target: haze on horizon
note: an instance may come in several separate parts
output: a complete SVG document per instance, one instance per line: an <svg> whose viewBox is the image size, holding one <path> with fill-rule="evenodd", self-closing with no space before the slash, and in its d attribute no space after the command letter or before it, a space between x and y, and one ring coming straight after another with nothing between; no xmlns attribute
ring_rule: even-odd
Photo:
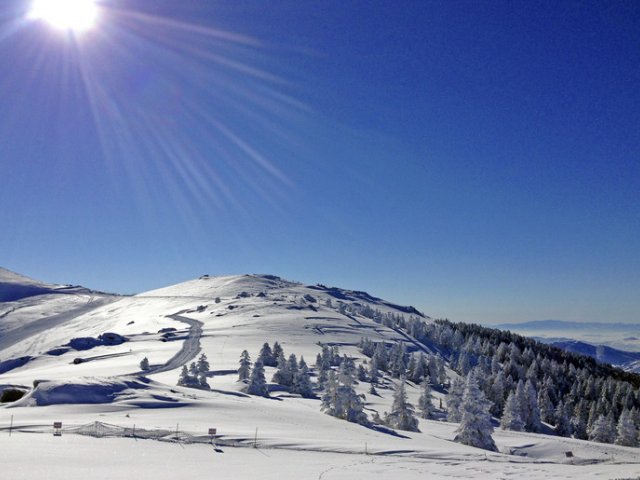
<svg viewBox="0 0 640 480"><path fill-rule="evenodd" d="M430 316L482 324L546 319L638 323L640 319L640 91L640 5L636 2L429 2L408 0L401 9L387 1L278 2L266 8L264 2L140 0L99 1L100 20L83 34L60 31L29 17L27 0L5 0L0 7L0 64L6 66L0 85L0 226L0 266L48 282L81 284L90 288L123 293L140 292L206 274L270 273L294 280L362 290L397 303L412 304Z"/></svg>

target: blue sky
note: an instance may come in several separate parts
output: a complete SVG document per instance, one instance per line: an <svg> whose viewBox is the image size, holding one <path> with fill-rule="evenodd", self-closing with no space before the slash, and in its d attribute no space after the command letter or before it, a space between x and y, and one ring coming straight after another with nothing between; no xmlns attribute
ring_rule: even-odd
<svg viewBox="0 0 640 480"><path fill-rule="evenodd" d="M112 0L103 2L101 20L92 31L74 37L24 18L30 2L4 0L0 9L0 226L0 265L40 279L126 293L144 291L204 274L271 273L295 280L358 289L418 308L433 316L484 323L554 318L569 320L639 322L640 313L640 6L637 2L307 1Z"/></svg>

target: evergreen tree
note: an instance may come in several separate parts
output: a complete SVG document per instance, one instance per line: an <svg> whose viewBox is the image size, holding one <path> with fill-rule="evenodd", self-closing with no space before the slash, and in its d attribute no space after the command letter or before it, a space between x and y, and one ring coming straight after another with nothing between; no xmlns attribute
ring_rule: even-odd
<svg viewBox="0 0 640 480"><path fill-rule="evenodd" d="M332 416L338 416L338 412L337 408L338 404L338 391L337 393L338 385L337 376L333 370L329 370L327 376L324 388L324 392L321 398L321 410Z"/></svg>
<svg viewBox="0 0 640 480"><path fill-rule="evenodd" d="M260 358L254 364L250 377L249 382L246 388L246 392L252 395L255 395L267 397L268 395L268 388L266 382L264 371L264 367Z"/></svg>
<svg viewBox="0 0 640 480"><path fill-rule="evenodd" d="M391 411L385 415L385 423L389 426L395 429L418 432L418 421L415 415L415 411L413 405L408 402L405 387L406 378L402 377L394 393Z"/></svg>
<svg viewBox="0 0 640 480"><path fill-rule="evenodd" d="M460 410L460 406L462 402L462 397L464 392L465 384L459 378L455 378L452 384L447 395L447 421L452 422L460 422L462 418L462 414Z"/></svg>
<svg viewBox="0 0 640 480"><path fill-rule="evenodd" d="M562 436L569 436L572 431L572 427L570 422L566 410L561 400L557 406L554 413L554 417L555 431L557 435Z"/></svg>
<svg viewBox="0 0 640 480"><path fill-rule="evenodd" d="M144 357L141 361L139 365L139 366L142 371L146 371L150 369L150 365L149 361L147 357Z"/></svg>
<svg viewBox="0 0 640 480"><path fill-rule="evenodd" d="M604 443L613 443L615 436L615 430L612 419L608 416L600 415L594 422L589 432L589 440Z"/></svg>
<svg viewBox="0 0 640 480"><path fill-rule="evenodd" d="M524 422L521 413L521 407L518 402L516 394L512 390L509 394L506 402L501 420L501 428L516 431L520 431L524 430Z"/></svg>
<svg viewBox="0 0 640 480"><path fill-rule="evenodd" d="M630 411L625 409L621 414L618 421L616 431L615 444L620 445L634 447L638 447L638 430L633 421Z"/></svg>
<svg viewBox="0 0 640 480"><path fill-rule="evenodd" d="M473 373L467 376L460 408L462 418L454 439L454 441L467 445L492 451L498 451L492 437L493 428L489 411L491 404L480 389Z"/></svg>
<svg viewBox="0 0 640 480"><path fill-rule="evenodd" d="M305 398L311 398L314 396L313 389L313 385L309 373L308 368L302 357L300 363L300 368L295 372L291 391L300 395Z"/></svg>
<svg viewBox="0 0 640 480"><path fill-rule="evenodd" d="M247 350L243 350L239 362L239 367L238 371L239 381L246 381L249 379L251 368L251 362L249 354Z"/></svg>
<svg viewBox="0 0 640 480"><path fill-rule="evenodd" d="M540 432L542 428L540 417L540 413L537 401L537 393L532 381L528 379L525 385L525 402L523 406L523 419L525 422L525 429L530 432Z"/></svg>
<svg viewBox="0 0 640 480"><path fill-rule="evenodd" d="M432 391L429 379L425 379L423 382L423 388L420 398L419 396L418 406L420 411L421 417L425 419L429 419L434 417L435 410L435 406L433 404L431 396Z"/></svg>
<svg viewBox="0 0 640 480"><path fill-rule="evenodd" d="M274 357L273 353L269 344L266 341L260 351L258 358L263 366L270 366L274 367L277 366L276 357Z"/></svg>
<svg viewBox="0 0 640 480"><path fill-rule="evenodd" d="M277 360L280 356L284 356L284 351L280 344L276 341L273 346L272 353L273 357Z"/></svg>
<svg viewBox="0 0 640 480"><path fill-rule="evenodd" d="M210 365L205 354L203 353L202 353L199 358L196 365L198 373L205 375L210 372Z"/></svg>
<svg viewBox="0 0 640 480"><path fill-rule="evenodd" d="M277 359L277 370L273 376L272 381L281 385L290 386L292 381L292 374L289 363L284 356L285 355L281 353Z"/></svg>

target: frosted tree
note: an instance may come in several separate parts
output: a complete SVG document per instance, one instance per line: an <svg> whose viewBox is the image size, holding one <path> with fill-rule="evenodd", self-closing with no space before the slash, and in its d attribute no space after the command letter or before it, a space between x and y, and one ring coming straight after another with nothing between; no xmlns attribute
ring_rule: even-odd
<svg viewBox="0 0 640 480"><path fill-rule="evenodd" d="M281 352L277 359L277 370L273 376L272 381L281 385L290 386L293 378L293 374L290 367L290 363L286 360L284 354Z"/></svg>
<svg viewBox="0 0 640 480"><path fill-rule="evenodd" d="M391 411L385 415L385 423L389 426L395 429L418 432L418 421L415 415L415 411L413 405L408 402L405 387L405 378L402 377L394 393Z"/></svg>
<svg viewBox="0 0 640 480"><path fill-rule="evenodd" d="M367 375L369 379L371 384L374 385L378 382L379 378L379 374L374 360L372 359L369 365L369 369Z"/></svg>
<svg viewBox="0 0 640 480"><path fill-rule="evenodd" d="M281 345L276 341L273 346L272 353L273 358L278 359L281 355L284 356L284 351Z"/></svg>
<svg viewBox="0 0 640 480"><path fill-rule="evenodd" d="M150 369L150 365L149 361L147 357L144 357L141 361L139 365L140 369L144 371L146 371Z"/></svg>
<svg viewBox="0 0 640 480"><path fill-rule="evenodd" d="M513 391L508 394L500 424L502 429L517 431L521 431L524 430L524 422L521 413L521 406L515 393Z"/></svg>
<svg viewBox="0 0 640 480"><path fill-rule="evenodd" d="M620 416L617 424L615 442L618 445L637 447L638 445L638 430L635 425L631 414L629 410L625 409Z"/></svg>
<svg viewBox="0 0 640 480"><path fill-rule="evenodd" d="M491 402L487 400L485 395L480 389L473 373L467 376L460 408L462 418L453 441L467 445L492 451L498 451L492 437L493 429L490 412Z"/></svg>
<svg viewBox="0 0 640 480"><path fill-rule="evenodd" d="M541 419L548 423L553 423L555 416L555 410L550 398L547 388L543 387L539 392L537 401L540 412Z"/></svg>
<svg viewBox="0 0 640 480"><path fill-rule="evenodd" d="M249 383L246 388L246 392L253 395L264 396L264 397L268 396L268 388L266 382L264 371L264 367L261 360L259 358L254 364L252 371L250 376Z"/></svg>
<svg viewBox="0 0 640 480"><path fill-rule="evenodd" d="M310 398L314 397L313 389L313 385L309 373L308 368L303 358L301 358L300 367L294 375L293 380L291 391L300 395L305 398Z"/></svg>
<svg viewBox="0 0 640 480"><path fill-rule="evenodd" d="M239 362L239 367L238 371L239 381L246 381L249 379L251 368L251 360L249 354L247 350L243 350Z"/></svg>
<svg viewBox="0 0 640 480"><path fill-rule="evenodd" d="M431 397L432 391L429 379L425 379L423 382L423 388L421 394L419 398L418 405L420 412L420 416L425 419L429 419L434 417L435 409Z"/></svg>
<svg viewBox="0 0 640 480"><path fill-rule="evenodd" d="M332 416L338 416L337 406L338 408L338 384L337 377L334 371L330 370L327 375L327 379L325 383L324 392L321 398L321 410Z"/></svg>
<svg viewBox="0 0 640 480"><path fill-rule="evenodd" d="M490 399L493 403L491 413L496 416L501 416L504 408L505 385L505 376L503 371L499 371L495 376L492 383L490 390Z"/></svg>
<svg viewBox="0 0 640 480"><path fill-rule="evenodd" d="M266 341L260 350L258 358L261 362L263 366L273 366L273 367L277 366L276 359L274 356L270 346Z"/></svg>
<svg viewBox="0 0 640 480"><path fill-rule="evenodd" d="M589 431L589 440L602 443L613 443L615 436L615 430L612 418L604 415L599 415L597 419L594 421L592 426Z"/></svg>
<svg viewBox="0 0 640 480"><path fill-rule="evenodd" d="M334 371L330 370L328 374L324 393L321 400L321 409L328 414L348 421L365 425L369 423L366 415L364 412L364 403L361 396L356 393L353 387L355 380L350 374L350 370L346 365L346 358L341 365L340 374L336 375Z"/></svg>
<svg viewBox="0 0 640 480"><path fill-rule="evenodd" d="M197 369L198 373L205 375L210 372L210 365L206 356L203 352L198 359L197 364Z"/></svg>
<svg viewBox="0 0 640 480"><path fill-rule="evenodd" d="M555 410L554 415L555 431L557 435L564 436L569 436L573 429L564 405L561 400L557 406Z"/></svg>
<svg viewBox="0 0 640 480"><path fill-rule="evenodd" d="M188 370L186 365L183 365L178 381L178 385L184 386L188 386L191 382L191 377Z"/></svg>
<svg viewBox="0 0 640 480"><path fill-rule="evenodd" d="M537 393L532 381L528 379L525 385L525 400L522 408L523 414L523 419L525 422L525 430L532 432L540 432L542 428L540 417L540 413L537 401Z"/></svg>
<svg viewBox="0 0 640 480"><path fill-rule="evenodd" d="M461 420L462 416L460 409L465 386L464 382L457 377L452 383L446 398L447 400L447 421L452 422L458 422Z"/></svg>

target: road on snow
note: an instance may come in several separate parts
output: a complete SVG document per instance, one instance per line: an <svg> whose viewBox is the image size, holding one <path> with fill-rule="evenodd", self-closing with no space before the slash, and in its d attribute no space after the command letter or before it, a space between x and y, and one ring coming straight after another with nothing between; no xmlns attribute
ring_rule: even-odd
<svg viewBox="0 0 640 480"><path fill-rule="evenodd" d="M189 332L187 338L185 339L181 348L176 354L163 365L140 373L147 375L170 371L181 367L195 358L201 349L200 340L202 333L203 322L186 317L181 315L186 311L182 311L172 315L167 315L167 317L177 321L185 323L189 325Z"/></svg>

